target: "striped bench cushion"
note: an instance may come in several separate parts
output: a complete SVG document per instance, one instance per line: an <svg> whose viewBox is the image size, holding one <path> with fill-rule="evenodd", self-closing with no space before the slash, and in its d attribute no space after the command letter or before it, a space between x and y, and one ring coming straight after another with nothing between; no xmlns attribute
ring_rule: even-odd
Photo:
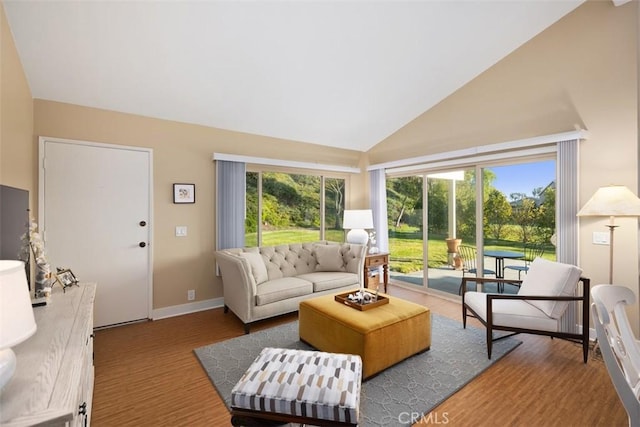
<svg viewBox="0 0 640 427"><path fill-rule="evenodd" d="M266 347L262 351L232 390L231 403L232 409L242 409L316 419L354 424L358 422L362 364L360 356L356 355L328 353L324 352L274 348Z"/></svg>

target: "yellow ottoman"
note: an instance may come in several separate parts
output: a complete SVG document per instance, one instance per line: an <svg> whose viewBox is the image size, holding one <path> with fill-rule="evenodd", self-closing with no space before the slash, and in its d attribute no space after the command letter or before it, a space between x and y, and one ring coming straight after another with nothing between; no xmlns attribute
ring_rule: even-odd
<svg viewBox="0 0 640 427"><path fill-rule="evenodd" d="M301 301L299 308L299 335L301 340L324 352L353 354L361 356L363 368L363 378L367 378L415 354L429 349L431 341L430 311L426 307L394 297L389 297L389 303L364 311L360 311L335 301L333 294Z"/></svg>

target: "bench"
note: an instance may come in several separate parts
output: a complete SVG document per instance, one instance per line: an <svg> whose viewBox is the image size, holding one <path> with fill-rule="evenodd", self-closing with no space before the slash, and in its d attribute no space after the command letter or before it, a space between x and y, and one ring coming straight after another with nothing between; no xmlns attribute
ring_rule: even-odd
<svg viewBox="0 0 640 427"><path fill-rule="evenodd" d="M236 426L257 425L267 425L268 421L301 423L322 426L354 426L358 424L362 366L361 359L358 355L325 353L325 352L265 347L232 390L231 403L232 424Z"/></svg>
<svg viewBox="0 0 640 427"><path fill-rule="evenodd" d="M385 296L389 298L389 302L365 311L361 311L335 301L335 294L308 299L301 302L299 308L299 335L301 340L322 351L338 353L356 354L362 358L363 370L363 378L366 379L407 358L430 348L431 340L431 318L429 309L421 305L397 298Z"/></svg>

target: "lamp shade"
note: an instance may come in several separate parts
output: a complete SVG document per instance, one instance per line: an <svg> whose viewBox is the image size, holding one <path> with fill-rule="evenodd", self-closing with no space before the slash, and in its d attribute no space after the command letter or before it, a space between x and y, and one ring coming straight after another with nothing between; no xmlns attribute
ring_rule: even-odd
<svg viewBox="0 0 640 427"><path fill-rule="evenodd" d="M369 229L373 228L373 222L372 211L369 209L365 210L344 210L343 227L345 229Z"/></svg>
<svg viewBox="0 0 640 427"><path fill-rule="evenodd" d="M627 216L632 217L636 217L640 216L640 199L631 191L626 186L618 185L611 185L599 188L596 192L587 202L578 213L577 216L607 216L622 217Z"/></svg>
<svg viewBox="0 0 640 427"><path fill-rule="evenodd" d="M0 350L10 348L20 343L28 338L35 333L37 328L34 316L27 282L24 262L20 261L6 260L0 260Z"/></svg>

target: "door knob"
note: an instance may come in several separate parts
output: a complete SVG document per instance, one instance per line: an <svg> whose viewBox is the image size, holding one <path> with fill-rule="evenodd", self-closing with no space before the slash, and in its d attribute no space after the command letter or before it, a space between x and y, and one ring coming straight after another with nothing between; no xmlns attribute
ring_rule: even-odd
<svg viewBox="0 0 640 427"><path fill-rule="evenodd" d="M146 247L146 243L145 242L141 242L140 241L139 246L142 248Z"/></svg>
<svg viewBox="0 0 640 427"><path fill-rule="evenodd" d="M147 224L146 221L142 220L144 221L140 221L139 224L141 227L147 226L145 225Z"/></svg>

